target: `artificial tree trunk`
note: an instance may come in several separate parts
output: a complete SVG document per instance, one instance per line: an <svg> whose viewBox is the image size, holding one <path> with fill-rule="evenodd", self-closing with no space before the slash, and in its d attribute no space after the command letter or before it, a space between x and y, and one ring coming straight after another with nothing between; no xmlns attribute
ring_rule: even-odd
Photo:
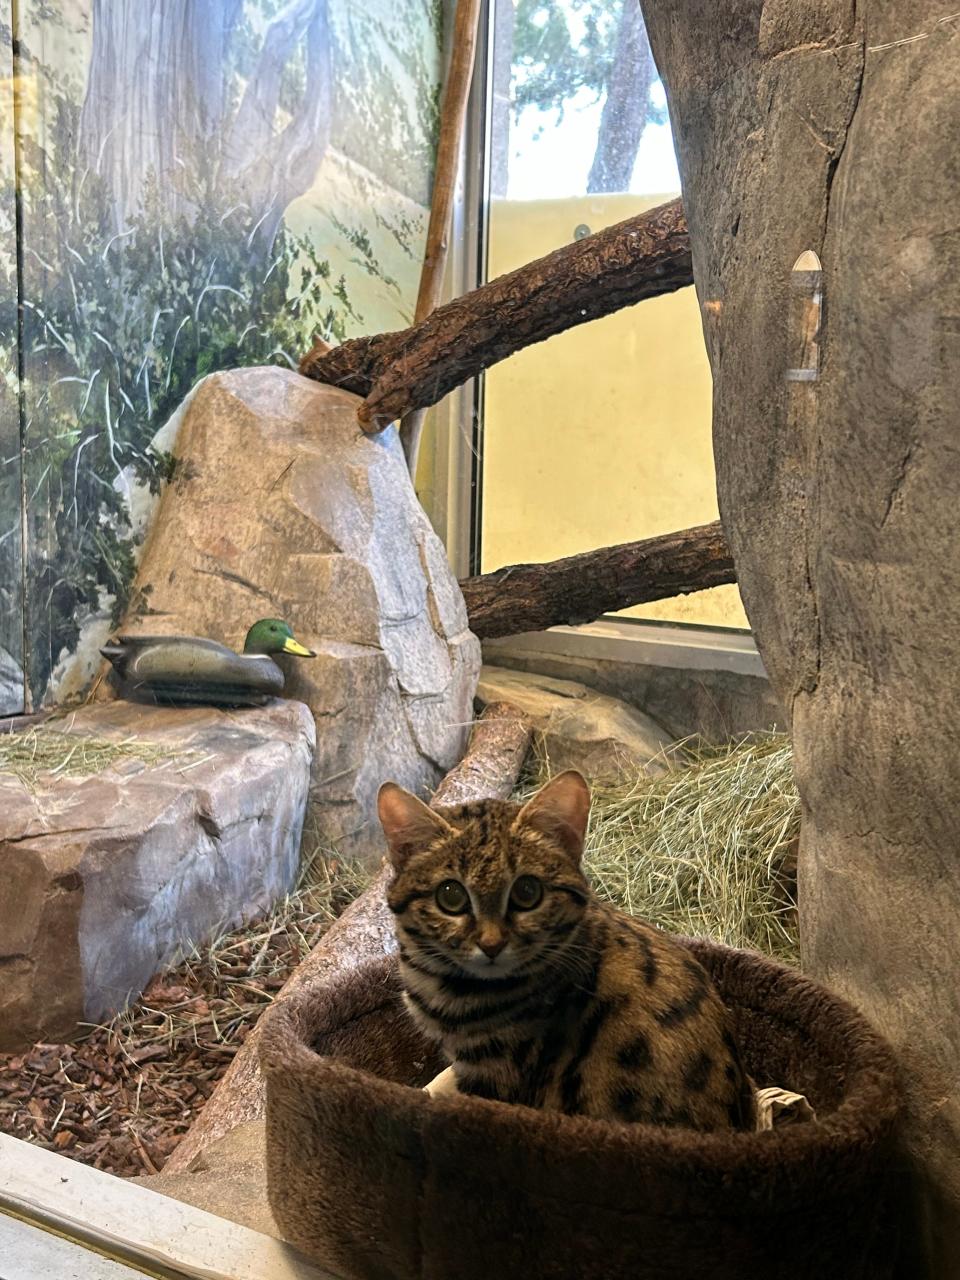
<svg viewBox="0 0 960 1280"><path fill-rule="evenodd" d="M904 1275L960 1276L960 741L956 729L960 663L960 577L955 530L960 497L957 414L960 397L960 170L955 157L960 91L960 23L933 0L724 0L642 0L647 26L670 106L714 386L714 438L721 513L745 604L772 686L789 712L804 816L799 871L803 957L808 970L858 1003L897 1047L908 1106L902 1132L915 1194ZM809 249L821 259L824 324L812 356L791 281L796 260Z"/></svg>

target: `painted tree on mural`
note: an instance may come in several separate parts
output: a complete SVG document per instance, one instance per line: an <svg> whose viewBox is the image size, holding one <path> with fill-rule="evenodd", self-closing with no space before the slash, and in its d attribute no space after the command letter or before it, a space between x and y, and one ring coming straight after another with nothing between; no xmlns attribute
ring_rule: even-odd
<svg viewBox="0 0 960 1280"><path fill-rule="evenodd" d="M511 70L515 79L511 106L516 117L527 107L563 112L574 97L585 89L603 104L594 155L587 182L589 193L628 191L643 131L647 124L665 118L650 97L657 75L638 0L621 0L614 6L599 0L497 0L498 52L494 64L495 102L508 100ZM493 177L497 195L506 193L506 176L501 163L501 175ZM501 121L500 130L508 126L508 121Z"/></svg>
<svg viewBox="0 0 960 1280"><path fill-rule="evenodd" d="M184 186L188 170L202 171L211 192L229 189L244 202L256 229L256 243L269 252L286 207L312 184L330 137L333 78L328 0L290 0L269 17L259 42L241 0L94 0L93 47L79 130L80 155L111 192L115 228L122 233L142 201L146 184L155 180L158 199L167 213L191 215L197 194Z"/></svg>

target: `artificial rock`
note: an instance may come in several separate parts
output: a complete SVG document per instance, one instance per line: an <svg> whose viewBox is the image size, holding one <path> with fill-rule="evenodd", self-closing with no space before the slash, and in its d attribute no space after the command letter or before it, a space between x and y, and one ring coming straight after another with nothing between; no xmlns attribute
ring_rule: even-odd
<svg viewBox="0 0 960 1280"><path fill-rule="evenodd" d="M315 728L307 709L298 702L276 700L261 708L229 713L208 708L159 709L118 702L85 708L56 726L83 747L83 738L157 746L155 761L120 756L110 768L92 775L48 774L27 785L11 775L0 776L0 857L5 885L0 895L0 1051L73 1037L81 1023L102 1021L138 995L155 973L212 932L256 917L293 886L297 877Z"/></svg>
<svg viewBox="0 0 960 1280"><path fill-rule="evenodd" d="M441 545L417 501L395 429L367 438L356 424L357 397L282 369L264 367L214 374L201 383L182 412L173 449L176 469L152 521L124 630L131 633L195 634L239 648L249 624L263 616L282 617L318 656L313 660L280 658L287 675L286 694L309 705L318 728L310 823L318 841L374 860L383 847L374 807L378 787L388 777L425 796L462 754L471 718L480 646L468 628L465 606Z"/></svg>
<svg viewBox="0 0 960 1280"><path fill-rule="evenodd" d="M577 769L592 783L614 784L637 779L638 774L655 775L666 771L673 739L657 722L622 701L596 692L578 682L484 665L476 693L483 704L504 701L518 708L533 726L546 759L554 772L569 768Z"/></svg>
<svg viewBox="0 0 960 1280"><path fill-rule="evenodd" d="M279 1235L267 1202L265 1160L265 1122L261 1119L240 1124L195 1156L184 1170L174 1173L163 1172L136 1180L150 1189L267 1235Z"/></svg>

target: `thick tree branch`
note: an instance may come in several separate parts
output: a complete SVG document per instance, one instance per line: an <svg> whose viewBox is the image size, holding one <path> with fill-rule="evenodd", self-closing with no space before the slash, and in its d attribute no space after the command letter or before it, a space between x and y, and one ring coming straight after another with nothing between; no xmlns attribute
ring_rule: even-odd
<svg viewBox="0 0 960 1280"><path fill-rule="evenodd" d="M374 434L409 411L430 406L480 371L537 342L647 298L675 291L693 282L687 230L681 200L675 200L566 246L437 309L420 324L406 330L351 340L333 349L321 341L301 360L300 373L366 397L357 414L364 429Z"/></svg>
<svg viewBox="0 0 960 1280"><path fill-rule="evenodd" d="M547 563L517 565L461 581L471 628L479 638L492 638L545 629L552 626L584 624L610 612L659 599L665 599L736 581L733 560L718 522L675 533L601 549Z"/></svg>

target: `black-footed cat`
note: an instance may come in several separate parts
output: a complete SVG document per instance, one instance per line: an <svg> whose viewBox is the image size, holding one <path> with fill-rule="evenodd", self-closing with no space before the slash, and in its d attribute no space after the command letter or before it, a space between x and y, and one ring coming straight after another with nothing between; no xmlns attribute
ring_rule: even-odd
<svg viewBox="0 0 960 1280"><path fill-rule="evenodd" d="M393 782L382 786L378 810L396 874L387 894L400 946L400 972L408 1008L425 1034L439 1041L462 1093L596 1118L680 1126L701 1130L753 1129L756 1105L733 1032L732 1019L704 969L680 943L595 898L580 867L590 802L589 788L578 772L557 776L524 805L490 800L434 811Z"/></svg>

